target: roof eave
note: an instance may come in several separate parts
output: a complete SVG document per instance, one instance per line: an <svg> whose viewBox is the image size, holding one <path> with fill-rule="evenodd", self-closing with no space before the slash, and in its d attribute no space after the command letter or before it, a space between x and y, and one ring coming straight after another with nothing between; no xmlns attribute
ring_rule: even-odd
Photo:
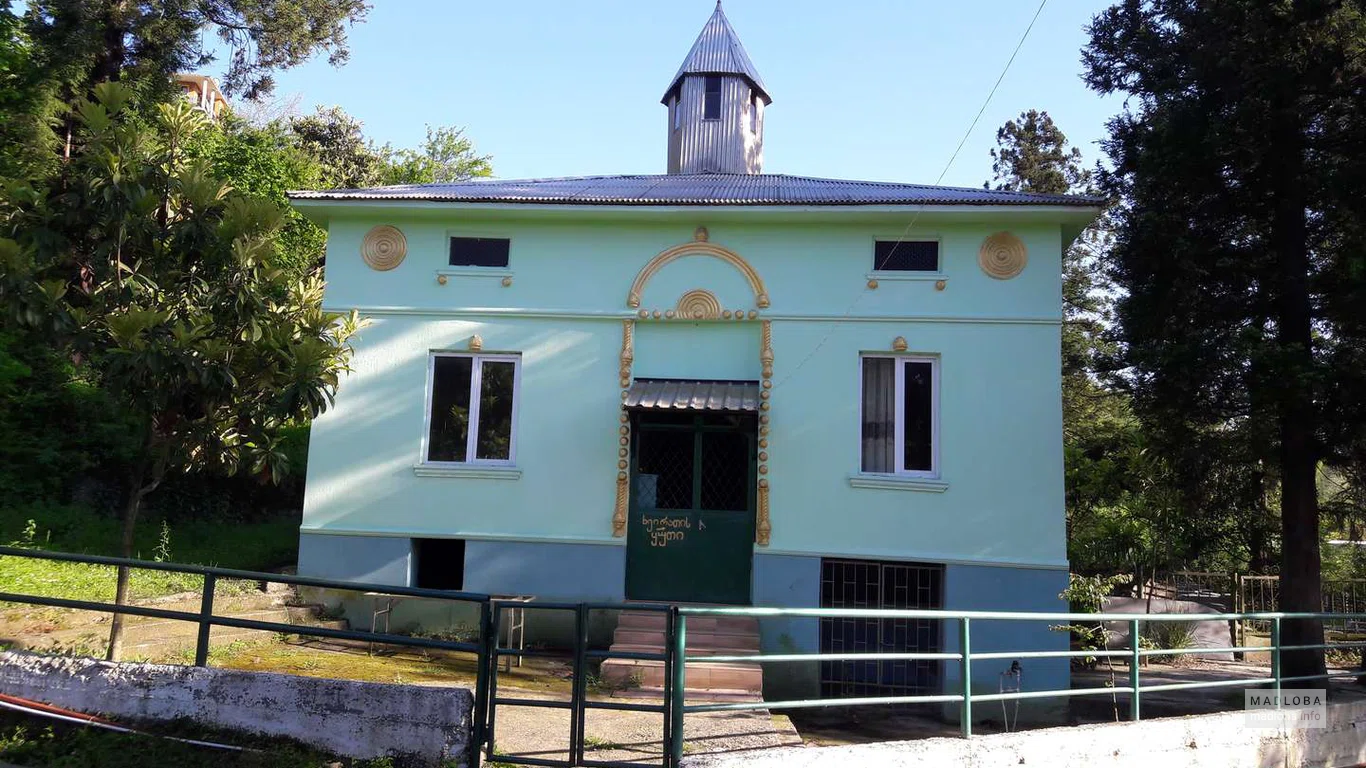
<svg viewBox="0 0 1366 768"><path fill-rule="evenodd" d="M1048 223L1062 225L1065 242L1069 243L1097 218L1102 208L1098 205L945 204L857 205L717 205L583 204L516 202L489 203L454 201L302 198L291 197L290 202L305 217L321 225L337 215L349 217L372 213L390 215L401 212L415 218L442 217L456 211L511 219L516 218L634 219L643 218L696 222L701 216L710 221L767 221L800 223L822 221L900 221L902 216L913 215L924 221L936 219Z"/></svg>
<svg viewBox="0 0 1366 768"><path fill-rule="evenodd" d="M763 100L766 107L772 105L772 100L762 85L749 76L743 73L720 71L691 71L680 73L665 91L660 103L667 106L670 98L684 78L690 76L703 76L714 75L738 77L744 80Z"/></svg>

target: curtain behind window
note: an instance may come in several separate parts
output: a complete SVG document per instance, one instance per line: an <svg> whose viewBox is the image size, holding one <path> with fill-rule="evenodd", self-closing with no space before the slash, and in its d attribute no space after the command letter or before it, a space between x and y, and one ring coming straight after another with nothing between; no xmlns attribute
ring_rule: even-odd
<svg viewBox="0 0 1366 768"><path fill-rule="evenodd" d="M861 471L871 473L890 473L896 471L895 462L895 360L888 358L864 358L863 363L862 390L862 452Z"/></svg>

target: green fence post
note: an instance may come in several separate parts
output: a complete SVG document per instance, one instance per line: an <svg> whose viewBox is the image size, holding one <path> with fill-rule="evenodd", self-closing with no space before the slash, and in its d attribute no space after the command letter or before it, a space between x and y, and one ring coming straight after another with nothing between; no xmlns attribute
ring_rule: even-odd
<svg viewBox="0 0 1366 768"><path fill-rule="evenodd" d="M476 655L476 664L475 710L472 719L472 734L468 766L479 766L479 754L487 738L489 699L489 686L490 666L493 662L492 647L492 610L490 602L486 599L480 602L478 645Z"/></svg>
<svg viewBox="0 0 1366 768"><path fill-rule="evenodd" d="M970 618L961 616L959 622L960 660L960 669L962 700L960 708L961 732L964 738L972 737L971 666L970 633Z"/></svg>
<svg viewBox="0 0 1366 768"><path fill-rule="evenodd" d="M1278 710L1281 706L1281 689L1282 685L1281 656L1281 622L1279 616L1272 619L1271 632L1271 658L1272 676L1274 680L1274 691Z"/></svg>
<svg viewBox="0 0 1366 768"><path fill-rule="evenodd" d="M214 596L216 584L216 575L207 572L204 577L195 659L195 666L203 667L207 665L211 633Z"/></svg>
<svg viewBox="0 0 1366 768"><path fill-rule="evenodd" d="M1131 647L1129 680L1132 691L1130 702L1130 714L1131 720L1136 721L1140 720L1140 665L1141 660L1140 647L1140 619L1131 619L1129 628Z"/></svg>
<svg viewBox="0 0 1366 768"><path fill-rule="evenodd" d="M672 720L670 749L671 753L670 765L676 766L682 761L684 742L684 716L686 673L685 665L686 651L686 616L675 606L670 609L674 615L674 635L671 639L674 661L672 691L673 701L671 709Z"/></svg>

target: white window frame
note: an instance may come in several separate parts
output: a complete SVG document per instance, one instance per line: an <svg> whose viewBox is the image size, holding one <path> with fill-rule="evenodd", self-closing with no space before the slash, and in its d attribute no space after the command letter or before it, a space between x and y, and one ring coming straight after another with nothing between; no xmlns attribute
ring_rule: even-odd
<svg viewBox="0 0 1366 768"><path fill-rule="evenodd" d="M891 359L895 361L894 378L895 417L894 422L894 464L896 470L890 473L862 471L862 452L863 448L861 435L859 442L858 464L860 474L872 476L892 476L936 479L940 477L940 374L941 362L939 356L915 353L907 354L866 353L859 355L858 366L859 429L861 434L864 406L863 389L864 359ZM931 466L929 470L905 470L905 414L904 410L905 364L911 362L931 364Z"/></svg>
<svg viewBox="0 0 1366 768"><path fill-rule="evenodd" d="M420 466L443 467L488 466L515 467L517 443L517 431L520 401L521 356L514 354L492 354L446 351L433 351L429 354L423 425L419 462ZM469 358L472 362L471 370L469 427L467 432L466 461L434 461L428 459L435 377L435 366L437 359L452 357ZM507 459L489 459L477 458L477 445L483 362L510 362L514 365L512 413L509 444L509 454Z"/></svg>

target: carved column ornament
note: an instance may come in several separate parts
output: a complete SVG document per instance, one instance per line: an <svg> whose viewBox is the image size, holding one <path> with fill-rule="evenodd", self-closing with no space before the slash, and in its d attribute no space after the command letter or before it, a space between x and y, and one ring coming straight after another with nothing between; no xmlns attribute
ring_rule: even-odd
<svg viewBox="0 0 1366 768"><path fill-rule="evenodd" d="M629 496L630 418L623 405L620 416L620 442L615 504L612 522L612 537L622 537L626 536ZM623 404L629 391L634 354L634 320L627 319L623 321L623 334L619 365L619 379Z"/></svg>
<svg viewBox="0 0 1366 768"><path fill-rule="evenodd" d="M758 471L761 476L758 481L757 500L756 543L760 546L769 546L771 534L771 523L769 507L769 481L767 477L768 469L769 429L767 425L768 418L766 413L760 416L760 447L764 449L759 455ZM766 411L770 408L774 357L772 346L772 320L762 320L761 325L761 363L762 371L761 394L762 398L761 409Z"/></svg>

